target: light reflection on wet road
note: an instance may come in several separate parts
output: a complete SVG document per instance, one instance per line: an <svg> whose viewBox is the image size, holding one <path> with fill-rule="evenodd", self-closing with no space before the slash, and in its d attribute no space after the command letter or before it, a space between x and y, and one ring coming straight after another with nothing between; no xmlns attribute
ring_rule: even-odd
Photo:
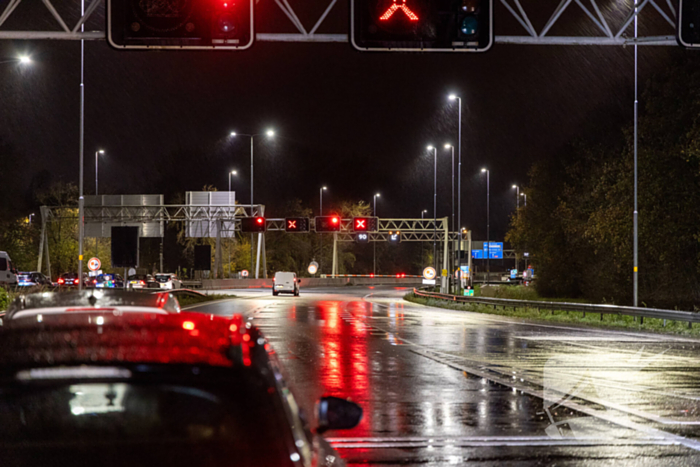
<svg viewBox="0 0 700 467"><path fill-rule="evenodd" d="M350 397L366 410L362 423L354 429L326 434L351 465L455 465L473 463L488 465L578 465L584 464L659 465L700 465L700 443L694 440L700 433L700 341L653 335L530 323L493 316L427 308L400 300L406 289L355 287L351 288L303 290L302 297L272 297L269 291L235 291L243 298L198 307L203 311L224 315L242 313L253 318L277 352L300 406L311 415L315 400L325 393Z"/></svg>

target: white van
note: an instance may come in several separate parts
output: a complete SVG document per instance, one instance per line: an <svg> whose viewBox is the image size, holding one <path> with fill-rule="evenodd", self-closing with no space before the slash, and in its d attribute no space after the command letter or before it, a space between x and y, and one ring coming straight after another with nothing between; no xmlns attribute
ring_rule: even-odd
<svg viewBox="0 0 700 467"><path fill-rule="evenodd" d="M297 278L296 273L290 272L276 272L273 281L273 296L277 296L280 292L285 293L291 293L295 296L299 296L299 284L300 282Z"/></svg>
<svg viewBox="0 0 700 467"><path fill-rule="evenodd" d="M8 254L4 251L0 251L0 285L9 286L17 286L18 281L16 276L17 272L14 267Z"/></svg>

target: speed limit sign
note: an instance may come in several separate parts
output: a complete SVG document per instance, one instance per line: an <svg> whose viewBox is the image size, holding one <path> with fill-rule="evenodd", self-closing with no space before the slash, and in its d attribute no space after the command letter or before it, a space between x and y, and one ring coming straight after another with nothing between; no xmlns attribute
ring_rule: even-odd
<svg viewBox="0 0 700 467"><path fill-rule="evenodd" d="M88 262L88 269L92 271L96 271L100 269L101 265L101 264L100 260L96 257L92 257Z"/></svg>
<svg viewBox="0 0 700 467"><path fill-rule="evenodd" d="M249 274L247 270L242 270L241 272L241 276L244 277L248 277Z"/></svg>

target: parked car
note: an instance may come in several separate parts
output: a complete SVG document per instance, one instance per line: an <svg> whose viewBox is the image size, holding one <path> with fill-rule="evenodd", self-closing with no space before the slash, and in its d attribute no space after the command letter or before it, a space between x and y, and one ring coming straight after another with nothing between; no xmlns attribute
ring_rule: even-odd
<svg viewBox="0 0 700 467"><path fill-rule="evenodd" d="M155 275L155 280L159 285L160 289L177 289L182 288L182 282L178 279L176 275L171 273L161 273Z"/></svg>
<svg viewBox="0 0 700 467"><path fill-rule="evenodd" d="M300 280L297 278L296 273L290 272L276 272L273 281L273 288L272 292L273 296L277 296L280 293L290 293L295 296L299 296L299 288Z"/></svg>
<svg viewBox="0 0 700 467"><path fill-rule="evenodd" d="M62 273L57 282L60 289L61 288L78 288L80 281L78 273L72 272ZM93 284L92 283L86 273L83 273L83 286L87 287Z"/></svg>
<svg viewBox="0 0 700 467"><path fill-rule="evenodd" d="M179 467L235 465L239 467L293 467L308 466L341 467L346 464L320 434L327 429L353 428L363 416L358 404L336 397L322 397L318 402L316 429L312 431L280 373L280 364L264 335L254 326L249 326L240 314L230 318L194 313L168 313L155 302L150 305L122 306L114 296L171 296L166 293L149 294L133 292L91 290L82 292L37 294L12 303L0 332L0 451L3 465L54 467L69 465L109 467L123 466L136 467L160 465ZM67 312L54 312L60 300Z"/></svg>
<svg viewBox="0 0 700 467"><path fill-rule="evenodd" d="M18 283L16 276L17 272L13 265L9 255L5 251L0 251L0 286L16 286Z"/></svg>
<svg viewBox="0 0 700 467"><path fill-rule="evenodd" d="M134 289L138 289L147 288L151 287L151 284L155 283L155 279L149 274L139 274L128 276L127 280L127 284L129 288Z"/></svg>
<svg viewBox="0 0 700 467"><path fill-rule="evenodd" d="M18 286L23 287L40 286L44 286L49 287L53 286L53 282L46 276L42 273L36 271L32 272L20 272L17 276Z"/></svg>

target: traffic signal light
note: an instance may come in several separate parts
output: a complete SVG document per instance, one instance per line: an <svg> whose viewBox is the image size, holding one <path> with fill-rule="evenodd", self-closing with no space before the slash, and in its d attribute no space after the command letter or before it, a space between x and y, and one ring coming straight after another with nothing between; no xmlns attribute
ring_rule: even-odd
<svg viewBox="0 0 700 467"><path fill-rule="evenodd" d="M392 243L397 244L401 242L401 235L400 231L390 231L389 230L387 240L388 238L389 243Z"/></svg>
<svg viewBox="0 0 700 467"><path fill-rule="evenodd" d="M351 0L351 41L354 48L361 51L396 51L447 52L480 52L488 50L493 43L493 0Z"/></svg>
<svg viewBox="0 0 700 467"><path fill-rule="evenodd" d="M700 47L700 3L696 0L679 0L679 9L677 25L677 40L680 45L686 47Z"/></svg>
<svg viewBox="0 0 700 467"><path fill-rule="evenodd" d="M368 243L370 238L370 234L361 232L355 235L355 241L358 243Z"/></svg>
<svg viewBox="0 0 700 467"><path fill-rule="evenodd" d="M249 48L254 41L253 0L107 0L107 38L110 45L118 49L145 49L210 50L214 49L239 50Z"/></svg>
<svg viewBox="0 0 700 467"><path fill-rule="evenodd" d="M264 217L256 216L258 217L241 218L240 220L241 232L248 233L257 233L266 231L266 221Z"/></svg>
<svg viewBox="0 0 700 467"><path fill-rule="evenodd" d="M310 228L309 218L285 218L285 231L293 233L298 232L309 232Z"/></svg>
<svg viewBox="0 0 700 467"><path fill-rule="evenodd" d="M341 229L341 220L340 216L336 215L330 216L319 216L315 217L315 228L316 232L339 232Z"/></svg>
<svg viewBox="0 0 700 467"><path fill-rule="evenodd" d="M377 217L353 217L353 231L358 232L377 232Z"/></svg>

